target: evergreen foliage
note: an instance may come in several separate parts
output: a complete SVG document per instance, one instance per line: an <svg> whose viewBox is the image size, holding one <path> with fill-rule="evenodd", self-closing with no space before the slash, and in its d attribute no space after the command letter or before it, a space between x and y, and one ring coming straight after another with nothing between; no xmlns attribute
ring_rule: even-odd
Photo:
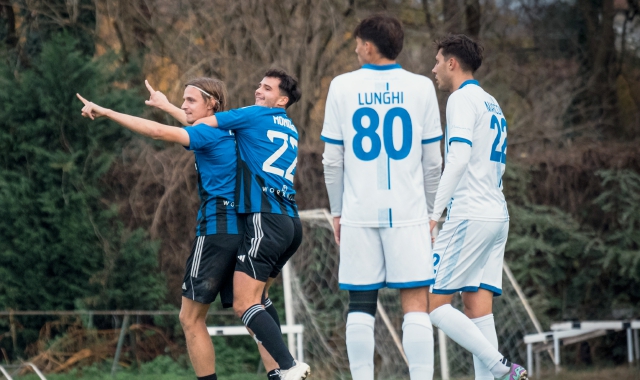
<svg viewBox="0 0 640 380"><path fill-rule="evenodd" d="M640 185L640 175L628 170L610 170L598 172L604 190L594 202L595 211L606 215L604 226L599 230L589 225L581 225L570 215L554 207L537 205L529 201L526 195L526 188L530 180L525 169L511 162L505 177L511 222L506 254L511 267L524 288L528 290L539 316L543 318L543 326L552 321L570 319L591 320L600 319L625 318L640 312L639 306L631 301L640 298L640 260L637 253L640 230Z"/></svg>
<svg viewBox="0 0 640 380"><path fill-rule="evenodd" d="M88 121L80 116L81 103L74 96L78 92L109 107L114 107L125 112L139 113L142 103L131 91L114 89L114 82L123 79L123 71L107 72L108 57L96 62L81 52L77 39L67 34L59 34L43 45L42 51L31 68L12 73L6 66L0 67L0 154L0 283L0 309L43 310L66 310L82 307L117 309L156 309L163 301L166 290L163 276L158 273L157 244L149 241L143 231L127 231L117 219L117 211L103 200L103 194L109 191L101 179L109 169L120 148L132 136L123 129L104 120ZM43 324L34 322L33 328L40 328Z"/></svg>

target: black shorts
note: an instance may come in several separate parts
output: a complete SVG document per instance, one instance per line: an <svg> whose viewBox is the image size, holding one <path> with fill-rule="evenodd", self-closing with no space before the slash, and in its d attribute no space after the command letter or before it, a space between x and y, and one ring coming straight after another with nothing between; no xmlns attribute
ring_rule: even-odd
<svg viewBox="0 0 640 380"><path fill-rule="evenodd" d="M209 304L213 302L219 292L223 307L227 308L232 306L233 298L233 276L237 252L244 234L212 234L214 235L199 236L194 239L192 250L187 262L182 289L182 296L203 304Z"/></svg>
<svg viewBox="0 0 640 380"><path fill-rule="evenodd" d="M302 242L302 226L299 218L286 215L266 213L247 214L245 222L245 232L243 241L237 255L236 270L244 273L260 281L266 282L269 277L276 278L286 263L296 251Z"/></svg>

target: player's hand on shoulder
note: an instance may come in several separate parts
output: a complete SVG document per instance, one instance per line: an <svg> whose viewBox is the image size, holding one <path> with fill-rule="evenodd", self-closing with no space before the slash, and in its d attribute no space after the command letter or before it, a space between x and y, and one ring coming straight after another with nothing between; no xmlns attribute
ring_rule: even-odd
<svg viewBox="0 0 640 380"><path fill-rule="evenodd" d="M155 91L146 79L145 84L150 94L149 100L146 100L145 103L146 105L154 107L161 109L168 104L170 104L167 97L160 91Z"/></svg>
<svg viewBox="0 0 640 380"><path fill-rule="evenodd" d="M93 120L98 117L105 116L109 110L85 99L80 94L76 94L79 100L83 102L84 106L81 111L83 117L91 118Z"/></svg>

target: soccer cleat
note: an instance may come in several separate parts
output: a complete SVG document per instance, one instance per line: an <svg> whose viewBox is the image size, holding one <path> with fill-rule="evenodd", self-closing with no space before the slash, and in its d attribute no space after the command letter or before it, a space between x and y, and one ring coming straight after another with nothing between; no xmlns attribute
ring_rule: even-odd
<svg viewBox="0 0 640 380"><path fill-rule="evenodd" d="M505 376L498 378L495 379L497 380L528 380L528 375L526 369L522 366L518 364L513 363L511 366L510 370Z"/></svg>
<svg viewBox="0 0 640 380"><path fill-rule="evenodd" d="M280 375L282 380L302 380L307 378L310 374L310 366L303 362L297 362L294 366L287 370L280 370Z"/></svg>

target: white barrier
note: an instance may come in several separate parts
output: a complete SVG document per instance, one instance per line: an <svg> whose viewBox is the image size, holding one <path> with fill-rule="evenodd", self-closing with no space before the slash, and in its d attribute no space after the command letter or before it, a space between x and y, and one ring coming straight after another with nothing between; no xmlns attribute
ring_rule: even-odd
<svg viewBox="0 0 640 380"><path fill-rule="evenodd" d="M281 330L283 334L287 334L291 337L292 335L296 337L296 350L292 354L295 360L304 361L303 337L304 327L303 325L282 325ZM210 336L223 336L246 335L250 335L245 326L212 326L207 328L208 332Z"/></svg>
<svg viewBox="0 0 640 380"><path fill-rule="evenodd" d="M569 345L604 335L609 331L619 331L626 330L627 336L628 363L634 363L634 346L635 348L635 359L640 359L639 344L637 330L640 329L640 320L634 320L632 321L596 321L570 322L552 323L550 332L525 335L524 342L527 346L527 367L531 378L539 372L539 353L552 347L554 352L553 358L556 369L556 373L560 371L560 349L562 345ZM534 352L536 356L535 364L533 358ZM537 347L533 348L536 343L541 343Z"/></svg>
<svg viewBox="0 0 640 380"><path fill-rule="evenodd" d="M7 365L1 366L0 364L0 373L8 380L14 380L6 370L6 368L15 368L15 369L14 373L18 371L22 368L24 367L28 367L32 369L38 377L42 380L46 380L46 378L43 374L33 363L27 362L23 362L23 363L16 365Z"/></svg>

